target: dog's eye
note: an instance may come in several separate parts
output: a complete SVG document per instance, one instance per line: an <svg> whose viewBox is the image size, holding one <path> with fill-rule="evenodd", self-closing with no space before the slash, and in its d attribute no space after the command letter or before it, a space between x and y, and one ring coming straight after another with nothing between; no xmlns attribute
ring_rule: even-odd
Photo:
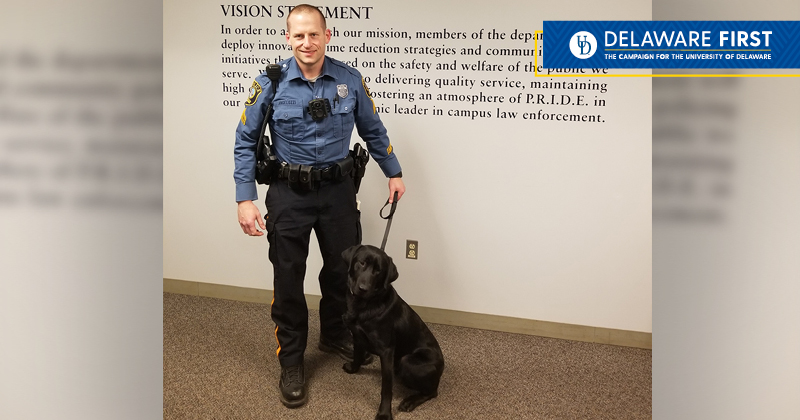
<svg viewBox="0 0 800 420"><path fill-rule="evenodd" d="M359 269L363 268L365 265L365 263L361 261L359 261L355 263L355 267Z"/></svg>

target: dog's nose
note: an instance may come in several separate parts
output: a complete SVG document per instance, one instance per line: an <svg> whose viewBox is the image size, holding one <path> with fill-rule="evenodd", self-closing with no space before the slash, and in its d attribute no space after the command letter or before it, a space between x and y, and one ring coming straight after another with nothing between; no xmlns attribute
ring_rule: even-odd
<svg viewBox="0 0 800 420"><path fill-rule="evenodd" d="M368 287L364 285L359 285L358 288L361 292L366 292L368 291Z"/></svg>

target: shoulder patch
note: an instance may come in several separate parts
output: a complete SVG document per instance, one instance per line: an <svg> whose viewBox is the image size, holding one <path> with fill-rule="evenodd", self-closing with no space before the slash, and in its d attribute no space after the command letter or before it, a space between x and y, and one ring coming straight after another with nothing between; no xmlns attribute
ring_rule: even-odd
<svg viewBox="0 0 800 420"><path fill-rule="evenodd" d="M370 100L372 104L373 110L373 115L377 112L375 104L370 92L362 76L361 82L362 80L362 85L367 96Z"/></svg>
<svg viewBox="0 0 800 420"><path fill-rule="evenodd" d="M258 82L254 80L252 85L249 91L249 96L246 102L245 101L245 106L250 106L254 105L259 95L261 94L262 90L261 86Z"/></svg>

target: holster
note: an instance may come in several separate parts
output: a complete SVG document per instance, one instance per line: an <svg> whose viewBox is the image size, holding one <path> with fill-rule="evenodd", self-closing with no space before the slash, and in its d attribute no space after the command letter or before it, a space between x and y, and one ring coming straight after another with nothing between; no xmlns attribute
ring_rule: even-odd
<svg viewBox="0 0 800 420"><path fill-rule="evenodd" d="M356 193L359 191L361 182L366 170L366 166L369 160L369 154L358 142L354 146L352 151L350 151L349 156L353 158L353 180Z"/></svg>
<svg viewBox="0 0 800 420"><path fill-rule="evenodd" d="M260 184L269 185L272 181L277 176L277 172L280 166L280 163L275 155L271 151L271 146L259 144L261 150L257 150L256 174L255 177L256 182Z"/></svg>

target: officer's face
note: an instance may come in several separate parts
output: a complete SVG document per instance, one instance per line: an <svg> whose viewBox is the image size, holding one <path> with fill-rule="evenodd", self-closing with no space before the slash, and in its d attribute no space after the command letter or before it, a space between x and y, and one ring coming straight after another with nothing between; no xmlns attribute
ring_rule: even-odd
<svg viewBox="0 0 800 420"><path fill-rule="evenodd" d="M295 13L290 16L288 20L288 27L287 40L292 48L294 56L302 68L309 68L321 63L324 57L326 44L330 41L331 33L329 29L323 29L321 17L315 13Z"/></svg>

